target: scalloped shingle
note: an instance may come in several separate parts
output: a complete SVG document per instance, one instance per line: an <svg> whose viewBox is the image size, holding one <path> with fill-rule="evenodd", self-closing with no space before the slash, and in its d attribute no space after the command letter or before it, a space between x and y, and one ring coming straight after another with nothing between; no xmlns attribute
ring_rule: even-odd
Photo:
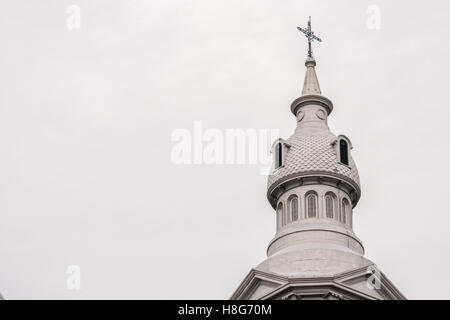
<svg viewBox="0 0 450 320"><path fill-rule="evenodd" d="M324 130L316 133L302 134L298 131L290 137L287 141L291 146L288 150L284 162L284 166L280 168L273 173L269 175L268 182L268 187L274 184L281 179L292 174L314 171L323 171L333 173L338 173L347 177L354 181L360 187L359 175L354 161L350 154L349 160L350 168L338 162L335 146L331 144L338 138L329 131Z"/></svg>

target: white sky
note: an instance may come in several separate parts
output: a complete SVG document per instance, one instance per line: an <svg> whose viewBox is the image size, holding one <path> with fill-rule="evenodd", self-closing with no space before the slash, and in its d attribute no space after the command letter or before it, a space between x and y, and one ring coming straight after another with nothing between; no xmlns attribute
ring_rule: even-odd
<svg viewBox="0 0 450 320"><path fill-rule="evenodd" d="M306 42L295 27L304 26L309 15L313 16L313 28L325 42L315 45L317 71L323 94L333 101L335 108L329 121L332 132L349 136L362 181L362 199L354 211L354 230L365 246L366 253L408 298L449 298L447 271L450 267L449 144L450 29L448 25L449 1L218 1L72 0L36 1L2 0L0 10L0 292L8 299L31 298L111 298L166 299L228 298L250 269L265 259L265 250L275 231L274 213L266 199L266 179L255 165L174 165L171 161L171 132L181 128L192 130L194 120L201 120L205 128L279 129L284 139L292 133L296 122L288 107L300 93L303 80ZM70 265L80 265L82 286L79 291L66 289L66 268ZM81 6L81 30L68 31L66 8L72 4ZM381 30L367 29L367 7L374 4L381 8Z"/></svg>

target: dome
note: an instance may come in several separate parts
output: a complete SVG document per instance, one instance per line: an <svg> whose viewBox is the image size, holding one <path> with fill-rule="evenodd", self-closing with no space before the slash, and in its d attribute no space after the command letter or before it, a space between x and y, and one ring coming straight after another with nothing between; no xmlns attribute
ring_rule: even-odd
<svg viewBox="0 0 450 320"><path fill-rule="evenodd" d="M298 176L303 173L307 175L316 172L328 173L339 176L343 179L349 180L360 187L359 175L355 163L350 154L349 161L349 166L344 165L339 162L335 146L337 141L337 137L329 131L324 131L316 133L306 134L300 132L296 132L286 141L289 146L283 166L270 174L268 180L268 188L294 175Z"/></svg>
<svg viewBox="0 0 450 320"><path fill-rule="evenodd" d="M256 269L261 271L289 277L330 277L346 271L368 266L373 264L372 262L361 255L336 249L313 248L302 250L293 250L286 252L280 253L268 258L257 266Z"/></svg>
<svg viewBox="0 0 450 320"><path fill-rule="evenodd" d="M327 127L323 129L315 130L308 128L297 127L296 132L286 141L284 141L286 148L283 165L271 173L268 178L268 193L269 201L273 204L274 197L271 195L275 188L286 182L304 177L318 176L319 177L330 177L346 183L356 192L354 200L355 204L359 199L360 193L360 182L356 164L349 153L349 166L339 163L336 145L338 137L329 131Z"/></svg>

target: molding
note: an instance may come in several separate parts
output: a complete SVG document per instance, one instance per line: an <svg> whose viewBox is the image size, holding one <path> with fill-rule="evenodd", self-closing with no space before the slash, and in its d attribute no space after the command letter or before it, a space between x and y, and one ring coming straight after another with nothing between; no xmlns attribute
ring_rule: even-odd
<svg viewBox="0 0 450 320"><path fill-rule="evenodd" d="M304 178L309 177L319 179L316 181L321 181L321 185L326 183L325 178L329 178L332 182L331 186L335 186L349 194L353 209L357 204L361 195L360 187L351 179L341 174L324 171L305 171L291 174L284 177L271 184L271 185L267 191L267 198L273 209L275 209L279 197L278 195L281 188L282 193L294 188L297 187L293 181L295 180L302 179L304 185L306 184ZM344 189L346 186L349 190L347 191Z"/></svg>
<svg viewBox="0 0 450 320"><path fill-rule="evenodd" d="M368 276L366 269L374 264L369 264L366 266L354 269L328 277L289 277L275 274L254 269L251 270L230 298L232 300L237 300L248 299L248 294L251 294L256 288L259 281L264 281L280 285L273 290L259 297L258 300L285 299L289 297L303 299L308 299L312 298L319 299L326 299L330 297L339 299L380 300L386 299L391 300L406 300L399 290L391 283L383 273L381 273L381 287L379 293L383 298L365 293L356 289L345 283L349 281Z"/></svg>
<svg viewBox="0 0 450 320"><path fill-rule="evenodd" d="M333 232L336 233L349 237L356 241L361 247L362 251L362 254L356 251L358 254L364 255L365 251L364 247L361 240L355 236L355 235L348 232L338 231L340 230L334 230L330 228L326 228L326 225L322 228L315 227L308 229L306 228L298 230L289 231L283 234L277 235L270 241L266 251L266 255L267 254L269 258L269 251L272 245L277 241L287 236L297 233L315 231ZM350 250L354 251L356 250L350 249L352 248L346 247Z"/></svg>
<svg viewBox="0 0 450 320"><path fill-rule="evenodd" d="M294 115L297 116L297 113L300 108L306 105L310 105L313 104L323 106L327 111L328 116L332 111L333 109L333 104L330 99L327 98L321 95L309 94L308 95L304 95L294 100L291 105L291 110Z"/></svg>
<svg viewBox="0 0 450 320"><path fill-rule="evenodd" d="M235 291L230 298L230 300L242 300L243 295L247 294L247 293L252 291L258 283L260 281L265 281L277 284L281 286L287 282L289 278L282 276L273 274L254 269L251 269L250 271Z"/></svg>
<svg viewBox="0 0 450 320"><path fill-rule="evenodd" d="M305 298L311 297L322 298L331 291L342 296L342 299L375 300L379 300L378 298L341 284L341 283L335 281L334 276L329 278L319 279L310 278L310 279L305 278L304 280L311 280L309 281L302 281L302 279L289 278L289 282L273 291L261 297L260 300L279 299L286 295L286 291L295 292Z"/></svg>

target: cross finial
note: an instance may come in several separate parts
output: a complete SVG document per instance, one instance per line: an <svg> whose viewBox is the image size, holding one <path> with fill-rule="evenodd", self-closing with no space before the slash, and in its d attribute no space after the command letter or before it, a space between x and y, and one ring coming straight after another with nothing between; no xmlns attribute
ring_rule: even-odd
<svg viewBox="0 0 450 320"><path fill-rule="evenodd" d="M309 17L307 29L301 28L302 27L297 27L298 30L305 34L305 35L308 39L308 57L312 58L312 51L311 42L315 40L322 42L322 40L316 36L314 34L311 29L311 17Z"/></svg>

